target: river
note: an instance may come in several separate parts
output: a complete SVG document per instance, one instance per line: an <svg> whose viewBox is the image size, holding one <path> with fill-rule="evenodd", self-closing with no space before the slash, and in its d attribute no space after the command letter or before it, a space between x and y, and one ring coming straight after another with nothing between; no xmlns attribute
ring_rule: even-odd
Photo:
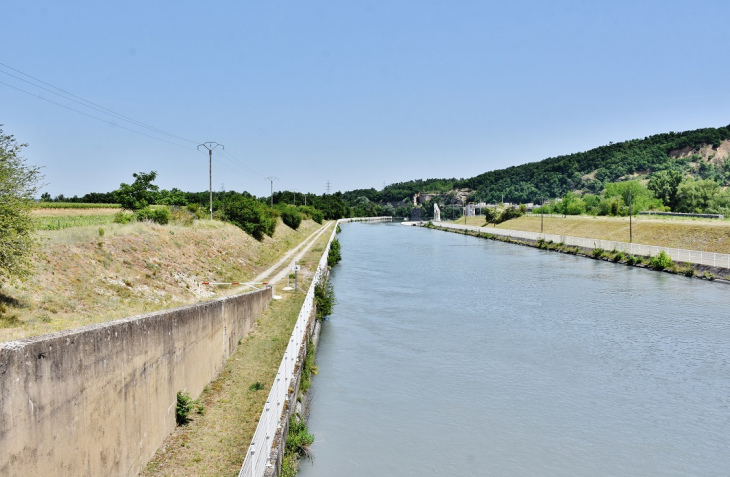
<svg viewBox="0 0 730 477"><path fill-rule="evenodd" d="M314 379L309 426L316 439L311 449L315 458L302 461L299 476L563 476L730 475L730 286L456 234L399 225L355 223L341 226L342 260L330 277L338 299L333 315L324 323L317 358L319 373Z"/></svg>

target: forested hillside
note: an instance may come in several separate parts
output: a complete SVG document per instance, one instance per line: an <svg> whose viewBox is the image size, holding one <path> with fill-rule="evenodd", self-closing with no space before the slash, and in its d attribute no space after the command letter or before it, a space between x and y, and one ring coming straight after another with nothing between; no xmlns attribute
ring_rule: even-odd
<svg viewBox="0 0 730 477"><path fill-rule="evenodd" d="M601 192L607 183L628 179L635 174L650 176L654 173L666 170L677 170L681 172L697 174L703 179L712 179L724 186L730 181L730 169L725 161L721 164L706 164L697 171L692 165L693 157L674 158L672 152L689 149L698 152L702 146L708 145L718 149L722 141L730 139L730 126L718 128L708 128L677 133L673 132L603 146L584 152L550 158L541 161L489 172L455 183L456 187L467 187L475 191L475 198L489 202L497 202L504 195L505 201L518 203L537 202L541 196L548 198L563 197L568 191L581 190L596 193Z"/></svg>

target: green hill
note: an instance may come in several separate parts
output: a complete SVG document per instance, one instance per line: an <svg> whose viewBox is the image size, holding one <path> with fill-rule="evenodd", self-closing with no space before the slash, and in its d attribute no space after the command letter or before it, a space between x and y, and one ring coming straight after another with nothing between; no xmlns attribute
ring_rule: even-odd
<svg viewBox="0 0 730 477"><path fill-rule="evenodd" d="M417 180L388 185L383 190L365 189L346 192L343 196L348 205L360 213L374 213L386 203L407 208L415 193L439 195L438 202L453 203L456 195L467 196L469 201L493 203L502 201L514 203L538 203L541 198L552 199L575 193L597 203L592 196L606 196L607 185L638 179L645 184L649 179L651 194L672 210L688 212L713 211L730 207L730 198L710 204L712 197L730 184L730 126L661 134L602 146L588 151L548 158L540 161L487 172L468 179L439 179ZM625 194L627 187L608 186L609 194ZM428 197L425 203L429 206L434 197Z"/></svg>

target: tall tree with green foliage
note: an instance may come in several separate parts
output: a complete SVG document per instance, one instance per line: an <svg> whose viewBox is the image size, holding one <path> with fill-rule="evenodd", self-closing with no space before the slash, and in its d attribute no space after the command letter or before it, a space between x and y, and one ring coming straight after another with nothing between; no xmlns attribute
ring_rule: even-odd
<svg viewBox="0 0 730 477"><path fill-rule="evenodd" d="M680 171L675 170L659 171L653 175L648 183L648 187L654 194L657 198L661 199L665 206L670 207L672 211L676 211L679 201L678 191L684 177Z"/></svg>
<svg viewBox="0 0 730 477"><path fill-rule="evenodd" d="M132 174L135 180L132 184L121 183L119 189L114 192L117 201L123 209L136 211L156 203L159 192L159 187L151 183L158 177L156 171L152 171L148 173L142 172Z"/></svg>
<svg viewBox="0 0 730 477"><path fill-rule="evenodd" d="M6 135L0 127L0 280L7 280L11 278L26 278L32 271L31 257L37 243L34 233L35 225L30 213L31 205L39 187L39 182L42 178L38 167L27 165L25 159L20 154L22 150L27 144L18 143L12 135Z"/></svg>

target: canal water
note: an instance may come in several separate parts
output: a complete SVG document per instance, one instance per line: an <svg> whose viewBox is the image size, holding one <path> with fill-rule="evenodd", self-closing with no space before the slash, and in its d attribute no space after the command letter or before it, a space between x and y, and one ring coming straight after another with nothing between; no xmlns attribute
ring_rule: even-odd
<svg viewBox="0 0 730 477"><path fill-rule="evenodd" d="M730 476L730 286L445 232L388 224L343 224L342 261L330 276L338 301L333 315L324 323L317 359L319 373L314 379L309 426L314 435L313 460L303 460L299 476L629 476Z"/></svg>

